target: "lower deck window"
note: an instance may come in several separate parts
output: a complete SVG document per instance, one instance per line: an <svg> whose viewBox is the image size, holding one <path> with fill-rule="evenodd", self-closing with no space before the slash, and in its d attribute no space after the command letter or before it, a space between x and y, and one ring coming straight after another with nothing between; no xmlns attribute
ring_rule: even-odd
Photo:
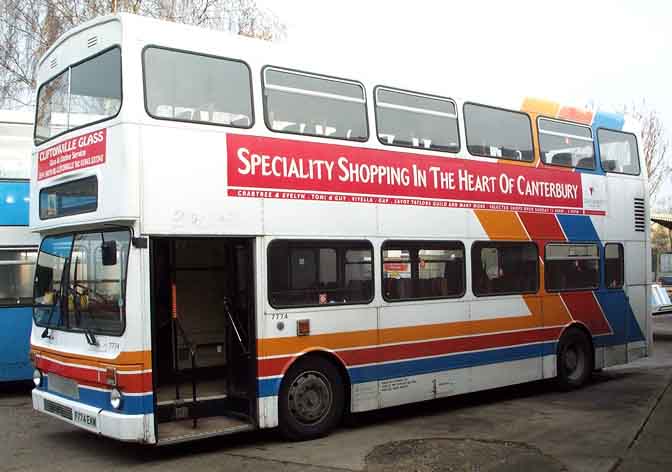
<svg viewBox="0 0 672 472"><path fill-rule="evenodd" d="M599 288L599 252L597 244L547 244L545 252L545 274L546 290L551 291L590 290Z"/></svg>
<svg viewBox="0 0 672 472"><path fill-rule="evenodd" d="M489 242L477 242L473 244L471 253L472 257L472 278L473 292L477 296L499 295L529 293L535 293L538 289L538 255L537 246L533 243L503 242L487 241Z"/></svg>
<svg viewBox="0 0 672 472"><path fill-rule="evenodd" d="M36 258L36 251L32 249L0 249L0 306L14 307L19 306L30 306L32 303L32 293L34 266Z"/></svg>
<svg viewBox="0 0 672 472"><path fill-rule="evenodd" d="M624 284L624 254L623 245L619 243L607 243L605 246L605 283L607 288L615 289L622 288Z"/></svg>
<svg viewBox="0 0 672 472"><path fill-rule="evenodd" d="M338 304L367 303L373 298L373 252L371 244L365 241L316 241L294 240L276 240L269 245L268 254L269 288L269 303L276 308L285 307L314 306Z"/></svg>
<svg viewBox="0 0 672 472"><path fill-rule="evenodd" d="M388 301L399 301L404 300L460 297L464 292L464 246L458 242L415 242L389 241L383 245L383 297Z"/></svg>
<svg viewBox="0 0 672 472"><path fill-rule="evenodd" d="M45 188L40 191L39 206L40 219L47 219L97 211L98 199L98 182L96 177L92 176L74 181L64 183Z"/></svg>

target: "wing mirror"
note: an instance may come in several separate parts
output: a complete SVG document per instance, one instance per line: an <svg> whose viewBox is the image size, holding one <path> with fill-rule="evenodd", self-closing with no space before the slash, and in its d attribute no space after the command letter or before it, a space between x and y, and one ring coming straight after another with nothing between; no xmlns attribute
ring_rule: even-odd
<svg viewBox="0 0 672 472"><path fill-rule="evenodd" d="M101 246L102 250L102 262L103 266L113 266L117 264L117 246L116 241L112 240L108 241L103 241Z"/></svg>

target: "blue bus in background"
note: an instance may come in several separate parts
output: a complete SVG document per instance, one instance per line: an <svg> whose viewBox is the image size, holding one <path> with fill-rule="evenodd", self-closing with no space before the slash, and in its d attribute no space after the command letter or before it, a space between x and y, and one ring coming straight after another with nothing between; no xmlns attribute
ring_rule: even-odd
<svg viewBox="0 0 672 472"><path fill-rule="evenodd" d="M0 111L0 382L11 382L32 379L32 368L29 358L29 350L32 319L32 286L37 247L40 238L29 232L29 180L31 168L32 128L33 115L29 112L7 111Z"/></svg>

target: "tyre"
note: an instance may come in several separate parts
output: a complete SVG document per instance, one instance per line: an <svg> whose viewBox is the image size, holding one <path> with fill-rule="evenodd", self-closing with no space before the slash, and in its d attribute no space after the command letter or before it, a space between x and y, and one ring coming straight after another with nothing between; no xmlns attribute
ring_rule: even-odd
<svg viewBox="0 0 672 472"><path fill-rule="evenodd" d="M345 396L343 379L338 370L332 363L322 357L314 356L309 356L300 359L292 365L284 377L281 385L278 402L279 428L283 435L290 440L306 440L325 436L341 421L344 410L344 400Z"/></svg>
<svg viewBox="0 0 672 472"><path fill-rule="evenodd" d="M561 338L558 346L557 359L557 380L559 387L563 390L571 390L576 389L584 385L589 379L592 373L594 360L593 359L592 345L589 338L583 331L576 329L569 329Z"/></svg>

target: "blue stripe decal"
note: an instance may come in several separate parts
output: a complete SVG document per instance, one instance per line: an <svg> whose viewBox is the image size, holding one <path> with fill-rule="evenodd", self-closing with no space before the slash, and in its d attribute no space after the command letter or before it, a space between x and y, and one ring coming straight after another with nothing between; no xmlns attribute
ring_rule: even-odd
<svg viewBox="0 0 672 472"><path fill-rule="evenodd" d="M595 345L602 346L621 345L627 342L633 342L644 341L645 337L636 319L629 302L623 290L601 290L595 293L597 298L615 334L605 336L594 337Z"/></svg>
<svg viewBox="0 0 672 472"><path fill-rule="evenodd" d="M580 215L570 215L558 214L557 217L560 224L569 242L577 242L594 241L599 242L599 237L595 229L590 216Z"/></svg>
<svg viewBox="0 0 672 472"><path fill-rule="evenodd" d="M258 397L263 397L274 396L278 395L280 389L280 385L282 378L273 378L269 379L258 379Z"/></svg>
<svg viewBox="0 0 672 472"><path fill-rule="evenodd" d="M154 411L152 394L127 396L129 395L124 395L121 409L117 410L113 409L110 404L110 392L90 389L80 386L79 389L79 399L74 399L48 390L48 376L44 378L44 383L39 389L69 400L78 402L84 405L98 408L116 413L125 414L150 414Z"/></svg>
<svg viewBox="0 0 672 472"><path fill-rule="evenodd" d="M599 111L594 115L592 126L594 133L596 132L597 128L607 128L617 130L622 130L624 125L624 115L614 113Z"/></svg>
<svg viewBox="0 0 672 472"><path fill-rule="evenodd" d="M545 355L555 354L557 342L548 342L542 344L528 345L484 351L470 352L432 358L409 360L391 363L361 367L354 367L348 368L352 383L359 383L446 371L453 369L472 367L533 358ZM258 379L258 397L274 396L278 394L280 388L281 378Z"/></svg>
<svg viewBox="0 0 672 472"><path fill-rule="evenodd" d="M601 281L602 288L594 293L613 331L613 335L594 337L595 346L602 346L621 345L627 342L645 341L645 337L636 319L631 306L623 290L614 290L606 289ZM604 248L594 227L591 217L582 215L556 215L569 242L594 241L598 243L601 256L600 263L600 273L604 275Z"/></svg>

